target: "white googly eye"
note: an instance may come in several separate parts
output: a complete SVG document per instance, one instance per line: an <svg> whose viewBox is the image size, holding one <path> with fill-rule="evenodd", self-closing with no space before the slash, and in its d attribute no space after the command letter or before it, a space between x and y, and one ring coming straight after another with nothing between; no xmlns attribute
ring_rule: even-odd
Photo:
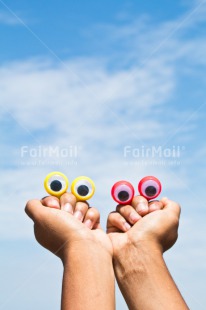
<svg viewBox="0 0 206 310"><path fill-rule="evenodd" d="M134 196L134 189L131 183L130 183L126 181L119 181L114 184L111 191L111 194L113 198L117 203L122 204L127 204L131 202Z"/></svg>
<svg viewBox="0 0 206 310"><path fill-rule="evenodd" d="M160 181L156 178L152 176L147 176L149 177L144 177L139 183L138 188L140 195L144 197L148 200L156 198L160 193L161 191L161 185Z"/></svg>
<svg viewBox="0 0 206 310"><path fill-rule="evenodd" d="M67 191L69 183L67 177L63 174L60 172L53 172L49 174L48 174L45 179L44 182L44 186L46 190L50 195L54 196L59 197Z"/></svg>
<svg viewBox="0 0 206 310"><path fill-rule="evenodd" d="M82 200L84 201L89 199L94 195L95 189L95 185L93 181L89 178L84 176L82 176L77 178L72 182L71 187L71 192L75 195L78 200Z"/></svg>

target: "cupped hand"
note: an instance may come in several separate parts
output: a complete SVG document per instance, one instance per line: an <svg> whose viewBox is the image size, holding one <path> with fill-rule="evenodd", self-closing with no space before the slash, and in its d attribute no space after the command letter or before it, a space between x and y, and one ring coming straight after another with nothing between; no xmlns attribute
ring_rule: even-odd
<svg viewBox="0 0 206 310"><path fill-rule="evenodd" d="M112 257L112 245L110 240L103 230L101 229L100 222L100 215L97 209L89 206L87 202L77 202L75 196L70 193L66 193L59 198L51 196L47 197L41 200L29 200L25 209L26 214L34 221L34 231L37 241L44 247L59 257L64 261L70 248L75 244L75 247L79 242L79 245L88 243L93 246L97 246L101 249L108 252Z"/></svg>
<svg viewBox="0 0 206 310"><path fill-rule="evenodd" d="M107 223L107 231L113 246L113 253L114 257L120 255L122 250L126 248L130 250L134 247L138 248L140 246L144 245L148 250L151 248L155 248L161 251L162 253L170 248L176 242L178 234L178 228L180 212L180 207L177 203L166 198L164 198L159 201L155 201L148 203L144 197L140 196L135 196L131 205L122 206L118 205L115 212L110 213Z"/></svg>

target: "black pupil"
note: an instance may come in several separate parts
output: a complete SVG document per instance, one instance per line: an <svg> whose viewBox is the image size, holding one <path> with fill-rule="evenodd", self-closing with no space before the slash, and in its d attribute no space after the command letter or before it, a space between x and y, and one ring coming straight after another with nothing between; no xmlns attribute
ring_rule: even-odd
<svg viewBox="0 0 206 310"><path fill-rule="evenodd" d="M87 196L89 192L89 190L88 186L84 185L80 185L77 189L78 194L81 196Z"/></svg>
<svg viewBox="0 0 206 310"><path fill-rule="evenodd" d="M55 180L51 182L50 186L51 190L55 191L56 192L60 191L62 188L62 183L60 181L56 180Z"/></svg>
<svg viewBox="0 0 206 310"><path fill-rule="evenodd" d="M145 190L146 195L150 197L154 196L157 192L157 189L153 186L148 186Z"/></svg>
<svg viewBox="0 0 206 310"><path fill-rule="evenodd" d="M121 191L118 193L118 197L120 201L124 201L123 202L128 200L129 198L129 193L126 191Z"/></svg>

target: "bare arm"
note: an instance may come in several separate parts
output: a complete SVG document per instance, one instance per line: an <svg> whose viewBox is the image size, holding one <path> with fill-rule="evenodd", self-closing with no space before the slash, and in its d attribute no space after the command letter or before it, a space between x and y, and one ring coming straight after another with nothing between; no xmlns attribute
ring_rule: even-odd
<svg viewBox="0 0 206 310"><path fill-rule="evenodd" d="M114 274L111 257L106 251L96 244L96 245L92 242L87 242L83 244L77 244L69 250L66 262L64 265L64 272L62 292L62 310L72 309L81 310L79 309L94 310L98 309L102 310L115 308L114 303Z"/></svg>
<svg viewBox="0 0 206 310"><path fill-rule="evenodd" d="M114 283L114 274L112 262L112 247L111 242L106 234L101 229L99 223L99 212L94 208L88 208L87 204L82 202L76 203L75 197L70 194L65 194L61 197L61 201L54 197L47 197L42 202L35 200L28 202L26 208L26 212L33 220L36 239L43 246L58 256L63 261L64 270L62 286L62 310L94 310L98 309L103 310L107 309L110 310L115 310ZM69 212L64 211L64 206L68 201L71 207Z"/></svg>
<svg viewBox="0 0 206 310"><path fill-rule="evenodd" d="M169 272L163 258L163 252L172 246L175 242L177 238L177 232L179 220L180 210L179 206L175 203L164 198L160 203L160 209L141 218L133 225L129 223L132 227L126 233L120 233L121 227L122 219L129 221L129 214L134 206L128 206L118 209L119 212L110 215L108 222L109 231L114 231L109 234L113 244L114 250L114 268L116 277L121 291L128 305L129 309L134 310L140 309L147 310L170 310L188 309L188 308ZM134 199L140 199L139 197ZM115 227L117 228L115 233Z"/></svg>
<svg viewBox="0 0 206 310"><path fill-rule="evenodd" d="M130 310L144 309L159 310L188 309L166 266L163 258L161 252L146 245L137 247L130 251L130 253L125 249L124 253L115 262L115 267L116 277L120 288Z"/></svg>

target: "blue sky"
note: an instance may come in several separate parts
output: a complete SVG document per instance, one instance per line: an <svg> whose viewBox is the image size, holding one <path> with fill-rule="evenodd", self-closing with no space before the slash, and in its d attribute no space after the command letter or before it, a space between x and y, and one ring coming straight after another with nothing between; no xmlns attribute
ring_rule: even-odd
<svg viewBox="0 0 206 310"><path fill-rule="evenodd" d="M81 56L88 56L102 54L101 41L96 38L92 38L91 28L96 28L106 25L113 25L120 26L125 24L132 19L136 19L137 15L149 15L153 17L153 21L158 22L167 20L184 12L185 7L177 2L171 3L171 1L162 1L160 6L145 0L144 3L132 1L93 1L86 2L82 0L77 2L63 1L60 5L53 1L44 1L44 3L33 1L19 1L16 3L13 1L4 1L6 6L2 5L2 19L4 23L1 28L1 39L3 50L1 47L1 60L8 60L25 58L47 54L45 47L40 44L27 30L13 14L15 14L32 29L36 35L56 53L62 58ZM105 45L105 51L109 48ZM12 9L12 13L7 10ZM92 48L95 44L95 49Z"/></svg>
<svg viewBox="0 0 206 310"><path fill-rule="evenodd" d="M59 170L65 173L71 181L79 175L88 175L96 182L97 191L91 203L99 208L104 226L107 215L115 207L110 195L110 188L118 179L127 179L137 188L138 181L145 175L155 175L162 181L163 189L162 195L181 202L182 207L179 240L173 249L164 256L175 279L191 309L204 309L206 303L205 290L206 258L205 233L205 197L206 149L205 140L206 122L205 79L206 57L206 1L161 1L157 3L146 1L81 1L62 1L60 5L53 1L38 2L34 1L0 1L0 115L1 175L0 186L2 190L0 224L0 240L1 244L0 271L0 308L7 309L53 309L59 308L62 269L59 261L35 242L31 222L24 214L24 204L29 199L44 196L43 179L50 171ZM70 150L68 158L48 152L52 147L60 151ZM117 309L127 309L118 291L117 298ZM42 149L47 151L46 157L41 155ZM75 147L78 151L77 156L72 153ZM147 149L148 157L142 152ZM175 153L166 156L173 149Z"/></svg>

